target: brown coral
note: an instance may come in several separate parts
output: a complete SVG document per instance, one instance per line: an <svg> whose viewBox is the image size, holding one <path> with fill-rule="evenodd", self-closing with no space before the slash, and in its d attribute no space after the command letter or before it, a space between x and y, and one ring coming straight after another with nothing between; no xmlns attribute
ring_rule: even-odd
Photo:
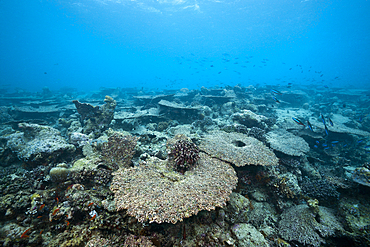
<svg viewBox="0 0 370 247"><path fill-rule="evenodd" d="M200 150L205 152L211 156L219 159L233 164L239 167L247 165L260 165L265 166L278 164L278 160L274 153L260 141L252 137L248 137L247 135L239 133L228 133L220 131L216 131L212 133L205 136L202 140L199 146Z"/></svg>
<svg viewBox="0 0 370 247"><path fill-rule="evenodd" d="M137 218L139 222L149 221L150 223L155 222L159 223L166 222L175 224L177 221L181 221L185 218L195 215L202 210L214 210L216 206L223 207L229 199L229 195L236 186L237 182L236 174L232 167L228 164L219 160L210 157L204 153L200 153L200 158L195 168L182 174L168 169L167 162L154 157L139 166L126 169L120 169L114 173L114 177L111 185L111 189L115 194L115 202L118 210L127 209L127 213L132 216Z"/></svg>
<svg viewBox="0 0 370 247"><path fill-rule="evenodd" d="M106 165L117 168L118 167L129 167L131 163L132 158L135 153L135 149L137 142L139 138L134 136L128 135L124 135L118 132L114 132L108 139L108 142L104 143L102 150L102 158Z"/></svg>
<svg viewBox="0 0 370 247"><path fill-rule="evenodd" d="M168 154L169 156L169 162L177 172L178 171L182 173L194 167L199 159L199 148L189 139L183 135L176 135L175 138L171 139L167 142L167 147L169 150Z"/></svg>

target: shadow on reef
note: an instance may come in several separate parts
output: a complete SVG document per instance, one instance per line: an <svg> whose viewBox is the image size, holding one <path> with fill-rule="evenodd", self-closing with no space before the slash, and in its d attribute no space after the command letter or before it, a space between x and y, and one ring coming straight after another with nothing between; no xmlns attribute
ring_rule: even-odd
<svg viewBox="0 0 370 247"><path fill-rule="evenodd" d="M154 92L132 89L102 89L98 92L81 94L72 90L55 92L45 89L39 94L1 95L0 162L0 188L2 192L0 203L0 243L4 246L320 246L370 246L369 190L370 184L369 144L370 116L364 115L359 122L358 114L370 111L368 104L360 104L355 100L365 92L332 91L311 87L276 89L270 86L258 87L232 87Z"/></svg>

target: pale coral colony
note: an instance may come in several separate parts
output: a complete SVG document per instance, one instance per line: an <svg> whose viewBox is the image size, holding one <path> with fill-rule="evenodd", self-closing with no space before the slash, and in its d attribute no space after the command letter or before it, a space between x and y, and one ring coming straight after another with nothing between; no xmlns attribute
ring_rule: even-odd
<svg viewBox="0 0 370 247"><path fill-rule="evenodd" d="M0 151L1 173L0 186L2 193L0 203L0 243L5 246L370 246L370 241L370 162L369 146L370 114L364 115L359 122L354 116L360 112L370 112L369 104L355 105L357 94L327 90L323 92L318 88L307 87L278 91L269 86L228 87L221 88L202 88L198 90L180 90L156 92L128 89L106 89L80 97L77 91L65 96L58 92L39 97L33 94L4 96L0 97L1 108ZM270 99L279 92L279 102ZM347 106L341 106L345 99Z"/></svg>

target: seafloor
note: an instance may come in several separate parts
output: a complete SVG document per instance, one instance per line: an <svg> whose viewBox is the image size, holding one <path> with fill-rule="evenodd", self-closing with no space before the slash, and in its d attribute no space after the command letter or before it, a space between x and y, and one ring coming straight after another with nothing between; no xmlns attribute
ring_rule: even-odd
<svg viewBox="0 0 370 247"><path fill-rule="evenodd" d="M311 85L306 87L238 86L231 87L171 90L157 92L130 88L102 89L96 92L84 93L68 88L53 92L45 87L41 93L30 93L20 90L10 93L3 91L0 97L0 169L1 175L0 186L2 193L0 201L0 243L4 246L370 246L370 91L320 87Z"/></svg>

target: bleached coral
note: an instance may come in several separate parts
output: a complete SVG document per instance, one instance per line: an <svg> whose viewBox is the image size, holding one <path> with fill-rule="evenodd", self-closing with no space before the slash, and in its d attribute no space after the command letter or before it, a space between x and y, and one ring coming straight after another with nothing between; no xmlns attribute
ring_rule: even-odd
<svg viewBox="0 0 370 247"><path fill-rule="evenodd" d="M18 158L26 162L34 163L38 162L39 163L49 162L53 161L63 153L71 153L75 151L74 145L68 144L66 140L61 136L60 132L56 129L48 126L44 126L36 124L20 123L18 126L22 132L18 132L10 135L7 137L8 141L7 144L10 149L17 154Z"/></svg>
<svg viewBox="0 0 370 247"><path fill-rule="evenodd" d="M201 141L199 146L200 150L207 153L212 157L231 163L239 167L247 165L263 165L261 166L277 165L278 160L274 153L260 141L254 138L241 133L228 133L221 131L215 131L205 136Z"/></svg>
<svg viewBox="0 0 370 247"><path fill-rule="evenodd" d="M275 130L271 131L266 134L267 141L272 149L276 150L288 155L293 156L302 156L310 150L310 148L307 142L302 138L282 129L278 129L280 130Z"/></svg>

